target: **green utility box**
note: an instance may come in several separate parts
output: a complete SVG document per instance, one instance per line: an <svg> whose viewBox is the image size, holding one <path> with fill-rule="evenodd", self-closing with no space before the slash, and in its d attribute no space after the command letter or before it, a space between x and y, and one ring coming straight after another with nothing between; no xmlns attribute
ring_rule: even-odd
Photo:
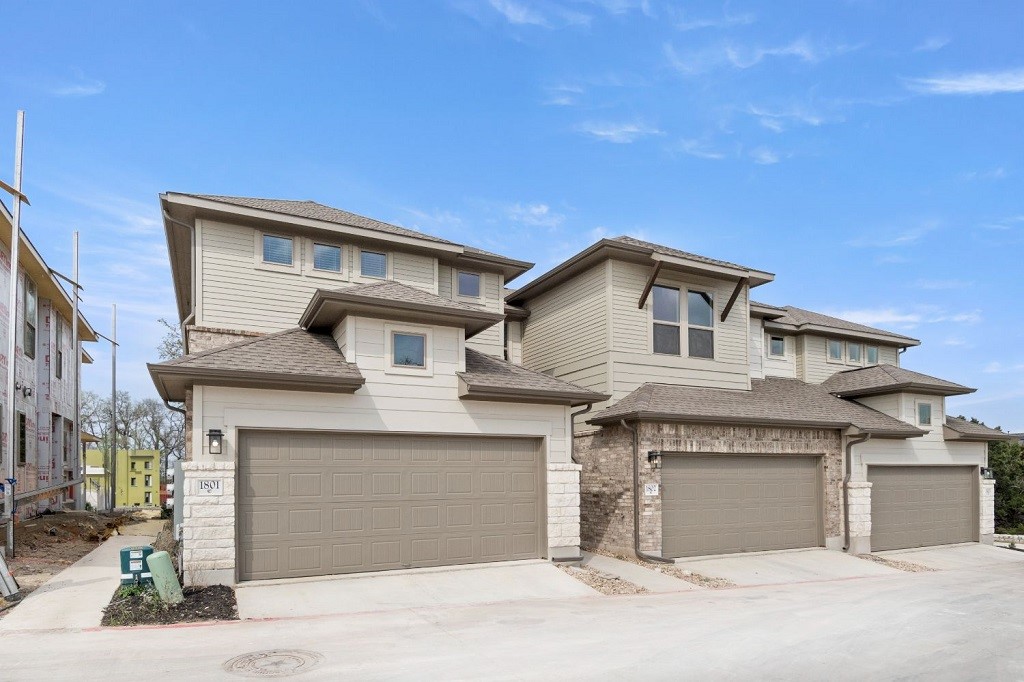
<svg viewBox="0 0 1024 682"><path fill-rule="evenodd" d="M152 574L144 560L154 552L153 546L143 546L125 547L120 550L121 585L146 584L153 584Z"/></svg>

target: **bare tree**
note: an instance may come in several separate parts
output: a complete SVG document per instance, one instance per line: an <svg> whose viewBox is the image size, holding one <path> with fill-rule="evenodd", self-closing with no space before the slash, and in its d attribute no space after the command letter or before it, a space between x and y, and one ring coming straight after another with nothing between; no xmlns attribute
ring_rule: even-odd
<svg viewBox="0 0 1024 682"><path fill-rule="evenodd" d="M176 326L172 324L164 318L161 318L157 321L165 328L165 332L157 348L158 354L161 360L168 360L175 359L184 355L184 346L180 329Z"/></svg>

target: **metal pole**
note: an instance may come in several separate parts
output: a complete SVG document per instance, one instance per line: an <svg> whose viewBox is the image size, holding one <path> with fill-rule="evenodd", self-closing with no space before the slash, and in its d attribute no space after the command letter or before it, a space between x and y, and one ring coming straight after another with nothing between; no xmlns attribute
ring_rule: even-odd
<svg viewBox="0 0 1024 682"><path fill-rule="evenodd" d="M110 466L111 477L110 492L110 511L116 507L117 455L117 401L116 386L117 320L116 304L112 304L112 328L111 351L111 379L112 383L111 404L111 443Z"/></svg>
<svg viewBox="0 0 1024 682"><path fill-rule="evenodd" d="M6 546L8 557L14 557L14 486L12 482L15 478L15 454L14 435L17 427L15 389L17 322L17 299L19 260L21 200L22 184L25 111L18 111L15 148L15 160L14 181L17 192L13 200L13 220L11 241L10 288L8 301L7 386L7 399L6 430L4 441L7 457L6 483L5 488Z"/></svg>
<svg viewBox="0 0 1024 682"><path fill-rule="evenodd" d="M81 451L81 433L80 424L81 354L79 328L79 233L77 229L73 234L73 259L72 276L74 283L72 287L73 291L72 339L74 362L73 376L74 386L74 400L72 444L75 454L72 465L75 469L75 478L85 479L84 461ZM75 510L84 510L86 487L83 482L75 493Z"/></svg>

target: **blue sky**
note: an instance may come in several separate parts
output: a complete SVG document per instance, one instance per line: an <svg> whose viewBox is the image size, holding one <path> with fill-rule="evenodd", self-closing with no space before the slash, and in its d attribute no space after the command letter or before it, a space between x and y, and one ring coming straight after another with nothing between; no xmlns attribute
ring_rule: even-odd
<svg viewBox="0 0 1024 682"><path fill-rule="evenodd" d="M119 3L4 2L0 41L8 58L0 77L0 177L11 179L15 110L28 110L24 226L54 268L69 268L71 230L81 230L86 312L101 332L109 328L109 303L119 303L121 327L120 382L137 394L155 394L144 369L161 334L155 319L175 315L156 194L168 190L314 200L536 262L532 277L604 235L628 234L777 273L777 281L755 291L757 300L806 307L913 335L924 342L904 355L904 366L980 388L978 394L950 400L950 411L1024 431L1024 321L1020 273L1024 243L1024 49L1019 42L1024 10L1018 3L746 2L706 3L617 0L371 2L346 3ZM107 390L108 350L97 345L96 364L85 371L86 388Z"/></svg>

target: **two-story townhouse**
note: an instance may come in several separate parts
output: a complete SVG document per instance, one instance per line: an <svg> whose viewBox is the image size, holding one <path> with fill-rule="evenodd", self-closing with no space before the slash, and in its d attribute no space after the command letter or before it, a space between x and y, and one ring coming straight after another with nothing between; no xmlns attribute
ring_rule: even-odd
<svg viewBox="0 0 1024 682"><path fill-rule="evenodd" d="M206 584L542 557L558 559L579 557L579 465L572 463L571 407L603 400L607 396L506 361L504 285L532 265L308 201L288 201L167 193L161 199L178 308L188 355L149 367L162 398L186 404L186 460L183 464L183 563L188 581Z"/></svg>
<svg viewBox="0 0 1024 682"><path fill-rule="evenodd" d="M11 366L5 350L0 356L0 381L3 387L0 396L0 426L5 438L7 429L14 428L14 510L17 518L27 518L49 510L58 510L73 500L82 478L80 449L75 440L75 379L80 370L73 347L71 320L73 316L72 300L23 230L19 252L17 301L19 322L16 329L15 384L15 424L8 423L7 373ZM6 349L8 341L7 308L11 277L11 241L13 233L13 218L6 206L0 203L0 318L0 347ZM80 314L77 325L81 342L96 342L97 336L85 318ZM8 453L0 453L0 469L6 478ZM92 359L82 350L83 363ZM0 494L0 509L5 501Z"/></svg>
<svg viewBox="0 0 1024 682"><path fill-rule="evenodd" d="M822 546L854 552L992 539L992 482L984 477L988 440L1006 437L1000 432L945 418L944 397L974 390L899 367L901 354L918 340L793 307L782 308L750 301L750 289L773 281L770 273L626 237L602 240L506 297L507 305L523 313L510 322L509 339L520 339L523 365L611 396L575 430L577 460L582 464L582 540L585 547L670 557Z"/></svg>

